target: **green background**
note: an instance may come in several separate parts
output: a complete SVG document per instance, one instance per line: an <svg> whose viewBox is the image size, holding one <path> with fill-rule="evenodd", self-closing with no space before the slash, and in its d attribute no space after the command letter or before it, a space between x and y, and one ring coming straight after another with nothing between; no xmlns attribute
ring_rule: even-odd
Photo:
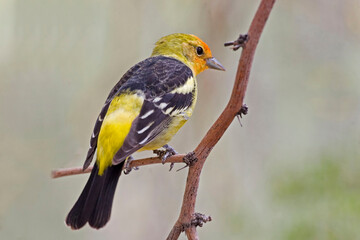
<svg viewBox="0 0 360 240"><path fill-rule="evenodd" d="M150 54L155 42L162 36L176 32L193 33L209 44L214 56L227 68L226 72L208 70L198 76L199 100L193 116L170 144L182 153L192 151L225 106L231 93L240 52L234 52L223 47L224 42L236 39L239 33L246 33L259 1L222 0L130 1L48 1L44 0L22 1L0 0L0 157L1 163L0 186L0 239L165 239L177 217L182 199L187 170L168 172L168 165L147 166L120 179L114 202L112 219L104 229L97 231L87 227L74 232L64 225L65 217L80 193L87 179L85 175L51 179L50 173L52 169L82 165L95 120L109 91L127 69ZM360 3L356 0L318 0L288 1L280 0L275 5L257 48L245 101L249 107L249 113L242 121L242 129L236 119L209 156L202 173L196 211L211 215L214 220L198 230L201 239L360 239L360 66ZM136 157L153 155L149 151Z"/></svg>

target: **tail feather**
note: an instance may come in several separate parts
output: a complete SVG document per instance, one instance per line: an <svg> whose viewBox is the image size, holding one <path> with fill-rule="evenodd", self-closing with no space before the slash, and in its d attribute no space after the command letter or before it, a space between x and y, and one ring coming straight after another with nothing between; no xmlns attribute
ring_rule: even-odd
<svg viewBox="0 0 360 240"><path fill-rule="evenodd" d="M84 207L89 195L93 195L89 193L92 191L92 186L97 174L98 169L96 164L95 164L88 180L84 188L77 201L67 216L66 220L66 224L72 228L73 229L79 229L85 225L87 221L87 219L84 213Z"/></svg>
<svg viewBox="0 0 360 240"><path fill-rule="evenodd" d="M121 173L124 162L107 168L104 172L102 176L98 175L98 167L96 162L83 191L75 204L69 213L66 219L66 224L73 229L79 229L89 222L90 226L98 229L104 226L108 222L110 218L112 205L117 183Z"/></svg>
<svg viewBox="0 0 360 240"><path fill-rule="evenodd" d="M109 221L111 213L112 205L117 184L124 162L123 162L118 165L113 166L108 168L105 178L106 185L103 185L99 198L98 198L96 206L89 219L89 225L94 228L98 229L101 228Z"/></svg>

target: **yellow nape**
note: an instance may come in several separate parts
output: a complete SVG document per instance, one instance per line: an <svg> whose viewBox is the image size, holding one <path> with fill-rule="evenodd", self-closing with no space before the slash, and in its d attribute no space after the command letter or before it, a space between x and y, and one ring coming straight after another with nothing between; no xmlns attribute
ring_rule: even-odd
<svg viewBox="0 0 360 240"><path fill-rule="evenodd" d="M133 120L139 115L144 99L144 98L140 96L133 92L128 92L114 98L111 103L102 124L98 139L97 148L97 162L99 169L98 175L102 175L104 171L107 167L111 166L113 157L116 153L121 147L124 141L130 130Z"/></svg>

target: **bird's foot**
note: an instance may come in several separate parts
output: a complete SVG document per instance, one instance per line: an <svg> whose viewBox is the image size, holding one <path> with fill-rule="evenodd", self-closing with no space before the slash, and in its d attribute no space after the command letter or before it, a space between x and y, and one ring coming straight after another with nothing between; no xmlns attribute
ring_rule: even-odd
<svg viewBox="0 0 360 240"><path fill-rule="evenodd" d="M162 164L165 164L166 160L170 157L174 155L179 154L175 151L176 150L167 144L162 147L166 150L153 150L153 153L157 155L158 155L159 159L160 157L162 161ZM171 162L169 171L171 171L174 165L174 163L172 163Z"/></svg>
<svg viewBox="0 0 360 240"><path fill-rule="evenodd" d="M241 108L237 114L236 115L238 119L241 126L242 128L242 124L241 121L242 115L247 115L248 111L248 106L245 104L243 104Z"/></svg>
<svg viewBox="0 0 360 240"><path fill-rule="evenodd" d="M229 46L233 46L231 48L235 51L239 49L240 48L244 48L246 44L246 43L249 39L249 35L247 34L240 34L240 35L237 40L230 42L223 43L225 47Z"/></svg>
<svg viewBox="0 0 360 240"><path fill-rule="evenodd" d="M136 167L130 167L130 163L135 159L131 156L129 156L126 161L124 168L124 174L126 174L126 175L130 173L133 170L137 170L140 168Z"/></svg>
<svg viewBox="0 0 360 240"><path fill-rule="evenodd" d="M186 165L183 167L177 170L178 171L179 171L187 167L190 167L191 166L199 160L196 157L196 156L195 152L189 152L189 153L184 156L186 157L183 157L183 161Z"/></svg>
<svg viewBox="0 0 360 240"><path fill-rule="evenodd" d="M165 164L166 160L173 155L176 155L177 153L172 147L167 144L162 147L166 150L153 150L153 153L157 155L158 155L159 159L160 157L162 161L162 164Z"/></svg>

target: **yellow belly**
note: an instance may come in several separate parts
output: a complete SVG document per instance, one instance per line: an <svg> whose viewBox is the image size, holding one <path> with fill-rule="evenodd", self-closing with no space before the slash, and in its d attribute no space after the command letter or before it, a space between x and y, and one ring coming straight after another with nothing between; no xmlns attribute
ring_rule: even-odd
<svg viewBox="0 0 360 240"><path fill-rule="evenodd" d="M152 150L158 149L160 148L169 142L172 138L177 132L185 123L187 121L183 116L179 116L173 118L168 128L166 129L161 133L152 141L139 150L137 151Z"/></svg>

